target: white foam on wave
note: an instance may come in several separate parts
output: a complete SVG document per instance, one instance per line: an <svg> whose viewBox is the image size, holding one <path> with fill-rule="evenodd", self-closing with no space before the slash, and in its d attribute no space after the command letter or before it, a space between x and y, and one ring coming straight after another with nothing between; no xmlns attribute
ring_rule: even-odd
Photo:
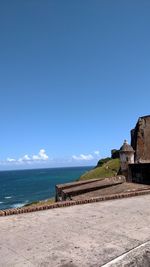
<svg viewBox="0 0 150 267"><path fill-rule="evenodd" d="M9 196L7 196L3 198L7 199L11 199L13 197Z"/></svg>
<svg viewBox="0 0 150 267"><path fill-rule="evenodd" d="M0 204L3 204L5 202L0 202Z"/></svg>
<svg viewBox="0 0 150 267"><path fill-rule="evenodd" d="M13 208L19 208L24 206L28 203L30 202L27 200L26 201L22 203L17 203L10 206Z"/></svg>
<svg viewBox="0 0 150 267"><path fill-rule="evenodd" d="M18 208L22 207L27 203L17 203L15 204L14 204L10 207L14 208Z"/></svg>

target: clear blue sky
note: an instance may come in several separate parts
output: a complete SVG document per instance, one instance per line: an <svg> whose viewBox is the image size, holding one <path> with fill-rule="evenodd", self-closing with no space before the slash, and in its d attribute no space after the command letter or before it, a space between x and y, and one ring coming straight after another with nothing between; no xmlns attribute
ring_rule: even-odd
<svg viewBox="0 0 150 267"><path fill-rule="evenodd" d="M96 163L99 158L110 155L111 148L119 148L126 137L130 142L130 129L134 127L138 117L150 113L150 0L128 0L124 1L116 0L13 0L1 0L0 5L0 130L0 169L7 169L37 167L92 165Z"/></svg>

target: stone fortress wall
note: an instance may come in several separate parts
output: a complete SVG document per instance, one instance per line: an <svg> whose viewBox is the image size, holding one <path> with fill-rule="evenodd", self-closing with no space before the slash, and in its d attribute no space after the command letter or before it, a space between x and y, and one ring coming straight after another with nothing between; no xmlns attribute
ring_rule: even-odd
<svg viewBox="0 0 150 267"><path fill-rule="evenodd" d="M125 142L124 143L120 150L120 154L121 164L122 174L126 175L127 181L128 181L146 184L150 184L150 115L148 115L139 118L137 123L134 129L131 130L131 146L129 145Z"/></svg>

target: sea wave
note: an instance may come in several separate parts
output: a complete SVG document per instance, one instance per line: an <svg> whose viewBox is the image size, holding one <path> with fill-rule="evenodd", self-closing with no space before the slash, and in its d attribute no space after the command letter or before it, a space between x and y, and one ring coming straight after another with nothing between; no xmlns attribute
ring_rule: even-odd
<svg viewBox="0 0 150 267"><path fill-rule="evenodd" d="M0 204L3 204L5 202L0 202Z"/></svg>
<svg viewBox="0 0 150 267"><path fill-rule="evenodd" d="M7 199L11 199L13 197L11 196L7 196L3 198Z"/></svg>
<svg viewBox="0 0 150 267"><path fill-rule="evenodd" d="M26 202L22 203L18 203L11 205L11 208L19 208L23 207L26 203Z"/></svg>

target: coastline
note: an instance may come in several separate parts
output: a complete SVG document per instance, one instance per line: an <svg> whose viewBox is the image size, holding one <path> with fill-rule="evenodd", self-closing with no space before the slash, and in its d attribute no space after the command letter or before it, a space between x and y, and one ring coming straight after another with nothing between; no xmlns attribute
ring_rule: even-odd
<svg viewBox="0 0 150 267"><path fill-rule="evenodd" d="M55 197L43 200L33 202L26 204L23 206L21 207L29 207L40 206L47 205L55 203L55 198L53 198Z"/></svg>
<svg viewBox="0 0 150 267"><path fill-rule="evenodd" d="M83 167L53 168L46 169L24 170L10 171L0 172L0 192L1 190L0 199L0 210L3 210L13 208L19 208L23 207L27 205L41 205L41 203L46 201L55 202L51 200L55 198L55 185L58 184L66 183L78 180L81 175L86 172L93 168L90 166L81 166Z"/></svg>

